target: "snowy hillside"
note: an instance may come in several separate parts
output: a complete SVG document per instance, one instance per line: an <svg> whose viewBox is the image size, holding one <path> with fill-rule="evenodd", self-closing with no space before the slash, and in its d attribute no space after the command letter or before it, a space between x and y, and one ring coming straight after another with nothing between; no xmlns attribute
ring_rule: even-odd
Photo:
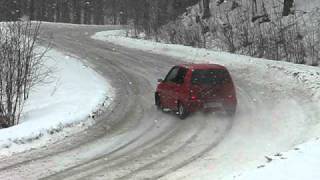
<svg viewBox="0 0 320 180"><path fill-rule="evenodd" d="M178 44L227 52L274 60L278 60L302 64L306 64L315 66L319 65L320 49L319 43L320 32L318 27L320 22L319 1L313 0L302 1L298 0L295 4L295 11L291 11L288 16L283 16L283 2L274 0L268 1L257 0L257 1L242 0L222 1L210 0L210 11L211 15L205 18L203 17L204 8L200 3L186 9L188 11L175 20L168 23L152 33L147 33L150 39L155 39L165 43Z"/></svg>

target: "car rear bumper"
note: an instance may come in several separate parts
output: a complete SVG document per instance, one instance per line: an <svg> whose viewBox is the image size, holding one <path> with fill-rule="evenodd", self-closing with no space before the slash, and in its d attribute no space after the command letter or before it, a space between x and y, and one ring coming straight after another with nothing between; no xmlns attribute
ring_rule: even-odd
<svg viewBox="0 0 320 180"><path fill-rule="evenodd" d="M208 101L194 100L190 100L187 104L188 111L191 113L199 111L210 112L225 110L227 108L236 108L237 103L229 103L231 102L226 103L222 101Z"/></svg>

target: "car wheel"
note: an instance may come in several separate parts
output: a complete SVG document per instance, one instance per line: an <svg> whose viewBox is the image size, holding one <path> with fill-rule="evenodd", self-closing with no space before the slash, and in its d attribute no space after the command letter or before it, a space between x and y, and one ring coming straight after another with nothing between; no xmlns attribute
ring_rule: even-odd
<svg viewBox="0 0 320 180"><path fill-rule="evenodd" d="M182 103L179 103L178 108L178 115L180 119L185 119L187 117L188 113L187 109L185 107Z"/></svg>
<svg viewBox="0 0 320 180"><path fill-rule="evenodd" d="M225 109L227 116L232 117L234 117L236 112L236 108L234 107L230 108L229 106L229 108L225 108Z"/></svg>
<svg viewBox="0 0 320 180"><path fill-rule="evenodd" d="M156 105L158 109L163 109L161 107L161 103L159 95L156 93L155 96L155 105Z"/></svg>

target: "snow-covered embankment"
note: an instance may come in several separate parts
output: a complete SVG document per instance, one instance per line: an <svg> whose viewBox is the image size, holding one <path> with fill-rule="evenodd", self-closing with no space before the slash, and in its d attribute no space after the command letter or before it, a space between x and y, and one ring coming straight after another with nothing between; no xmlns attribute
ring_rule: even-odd
<svg viewBox="0 0 320 180"><path fill-rule="evenodd" d="M72 134L83 130L94 123L94 120L88 117L104 106L108 106L113 98L113 89L106 80L89 67L84 64L78 59L54 50L50 50L45 56L45 66L51 69L52 73L49 78L45 80L45 83L39 84L32 88L29 98L26 102L19 125L5 129L0 129L0 155L9 155L13 153L24 151L46 145L49 142L53 142Z"/></svg>
<svg viewBox="0 0 320 180"><path fill-rule="evenodd" d="M316 139L320 136L320 69L317 67L313 67L277 61L273 61L232 54L223 52L219 52L177 45L163 44L149 41L127 38L125 36L125 31L118 30L118 31L97 32L92 38L99 40L107 41L115 44L158 54L168 55L185 61L194 62L216 63L224 65L230 70L232 75L237 79L248 83L248 87L243 88L241 93L246 94L245 89L253 92L257 85L262 90L264 86L268 89L274 89L275 94L264 94L263 91L254 93L260 96L270 96L270 102L276 102L269 106L253 98L249 100L254 102L253 106L261 105L265 106L260 112L246 112L256 114L252 117L243 112L240 117L236 118L234 128L228 138L218 146L216 151L212 151L196 162L183 168L163 179L247 179L261 179L265 178L278 179L307 179L311 176L315 179L319 179L320 175L315 173L309 174L313 171L320 165L319 155L320 141ZM299 97L293 97L290 99L291 94L297 94L301 93ZM289 151L288 153L282 152L274 153L278 151ZM305 98L305 104L296 104L303 102ZM271 158L273 160L268 160L264 156ZM274 177L269 177L272 172ZM300 171L296 171L297 167Z"/></svg>

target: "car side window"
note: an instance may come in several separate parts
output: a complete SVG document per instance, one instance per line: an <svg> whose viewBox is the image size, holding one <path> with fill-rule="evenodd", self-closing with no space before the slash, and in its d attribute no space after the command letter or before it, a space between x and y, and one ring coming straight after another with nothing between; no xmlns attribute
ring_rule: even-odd
<svg viewBox="0 0 320 180"><path fill-rule="evenodd" d="M183 84L184 83L184 79L187 72L187 69L186 68L178 67L174 67L168 74L165 80L165 82L171 82L179 84Z"/></svg>
<svg viewBox="0 0 320 180"><path fill-rule="evenodd" d="M178 74L179 67L175 67L171 69L167 75L165 79L165 82L174 82Z"/></svg>
<svg viewBox="0 0 320 180"><path fill-rule="evenodd" d="M187 72L187 69L185 68L180 68L176 77L175 82L175 83L179 84L183 84L184 83L184 79Z"/></svg>

